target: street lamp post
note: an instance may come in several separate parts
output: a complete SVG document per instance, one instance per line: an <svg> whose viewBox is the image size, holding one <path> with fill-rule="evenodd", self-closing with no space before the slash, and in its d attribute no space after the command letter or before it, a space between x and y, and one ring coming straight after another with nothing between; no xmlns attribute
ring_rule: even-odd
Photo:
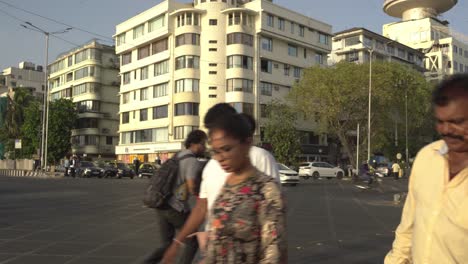
<svg viewBox="0 0 468 264"><path fill-rule="evenodd" d="M59 31L51 32L46 31L36 26L29 22L25 22L26 25L22 24L21 26L27 29L39 32L45 35L45 55L44 78L44 93L43 102L42 125L41 142L40 159L42 168L45 170L47 169L47 149L48 141L47 137L48 131L48 124L49 104L48 95L49 97L48 80L48 60L49 40L49 36L52 35L66 33L73 28L67 28L63 30Z"/></svg>
<svg viewBox="0 0 468 264"><path fill-rule="evenodd" d="M368 126L367 131L368 129L367 142L367 161L370 162L371 146L371 107L372 99L371 101L372 93L372 58L374 50L372 47L368 47L364 42L360 41L358 42L362 44L363 44L364 48L369 52L369 77L368 98Z"/></svg>
<svg viewBox="0 0 468 264"><path fill-rule="evenodd" d="M408 109L407 94L408 88L406 84L405 91L405 150L406 162L406 166L409 166L409 158L408 141Z"/></svg>

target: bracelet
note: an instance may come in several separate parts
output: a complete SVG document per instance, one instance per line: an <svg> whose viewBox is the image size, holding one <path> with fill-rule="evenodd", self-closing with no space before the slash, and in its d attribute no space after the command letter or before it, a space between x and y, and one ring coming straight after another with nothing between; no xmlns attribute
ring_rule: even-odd
<svg viewBox="0 0 468 264"><path fill-rule="evenodd" d="M185 246L185 243L184 243L179 240L175 238L173 238L173 241L183 247Z"/></svg>

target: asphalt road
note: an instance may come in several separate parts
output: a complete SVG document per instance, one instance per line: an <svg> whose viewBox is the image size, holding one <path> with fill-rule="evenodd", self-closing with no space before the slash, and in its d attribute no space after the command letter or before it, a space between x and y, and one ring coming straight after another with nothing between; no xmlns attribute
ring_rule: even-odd
<svg viewBox="0 0 468 264"><path fill-rule="evenodd" d="M127 264L140 263L158 242L158 236L153 225L154 215L153 211L142 206L141 196L147 180L139 179L73 179L67 178L49 179L0 177L0 264ZM381 263L393 240L393 231L399 222L402 206L393 204L393 194L406 191L407 180L394 181L386 178L380 188L364 191L357 188L348 181L309 179L294 187L284 187L288 208L288 225L289 263L297 264L320 263Z"/></svg>

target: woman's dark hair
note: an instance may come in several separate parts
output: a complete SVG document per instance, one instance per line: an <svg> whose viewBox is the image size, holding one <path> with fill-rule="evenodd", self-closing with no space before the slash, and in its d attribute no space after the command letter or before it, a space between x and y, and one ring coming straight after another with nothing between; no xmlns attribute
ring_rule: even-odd
<svg viewBox="0 0 468 264"><path fill-rule="evenodd" d="M227 114L222 117L224 118L219 118L213 121L210 125L209 130L209 135L215 130L224 130L225 134L233 138L238 139L242 142L244 142L252 136L251 127L248 120L241 114Z"/></svg>
<svg viewBox="0 0 468 264"><path fill-rule="evenodd" d="M235 109L230 105L226 103L219 103L210 108L206 114L205 113L204 122L205 127L209 129L212 123L215 123L217 119L222 119L227 115L235 114L237 113Z"/></svg>
<svg viewBox="0 0 468 264"><path fill-rule="evenodd" d="M437 106L445 106L456 97L450 95L450 92L455 91L459 91L468 94L468 74L455 74L441 82L436 88L433 92L432 97L433 104Z"/></svg>
<svg viewBox="0 0 468 264"><path fill-rule="evenodd" d="M207 140L207 136L205 132L201 130L194 130L190 132L187 137L184 144L187 149L193 144L199 144L204 142Z"/></svg>
<svg viewBox="0 0 468 264"><path fill-rule="evenodd" d="M252 137L255 132L256 126L256 122L253 116L249 114L243 113L239 114L242 115L248 122L250 127L251 135Z"/></svg>

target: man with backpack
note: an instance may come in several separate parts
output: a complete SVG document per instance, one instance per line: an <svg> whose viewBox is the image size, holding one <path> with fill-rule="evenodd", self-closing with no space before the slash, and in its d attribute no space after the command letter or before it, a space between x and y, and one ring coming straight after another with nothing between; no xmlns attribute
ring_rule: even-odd
<svg viewBox="0 0 468 264"><path fill-rule="evenodd" d="M163 164L156 174L152 178L149 186L145 195L144 202L147 206L155 208L157 216L156 217L157 234L160 239L160 246L143 262L146 264L151 264L160 262L166 249L174 242L178 242L175 238L176 231L182 227L190 214L190 209L189 200L194 200L198 188L196 185L203 169L203 163L196 159L205 153L207 137L206 133L200 130L193 130L187 137L185 143L185 148ZM178 263L191 263L198 249L198 244L195 238L189 238L184 241L184 248L180 252Z"/></svg>

